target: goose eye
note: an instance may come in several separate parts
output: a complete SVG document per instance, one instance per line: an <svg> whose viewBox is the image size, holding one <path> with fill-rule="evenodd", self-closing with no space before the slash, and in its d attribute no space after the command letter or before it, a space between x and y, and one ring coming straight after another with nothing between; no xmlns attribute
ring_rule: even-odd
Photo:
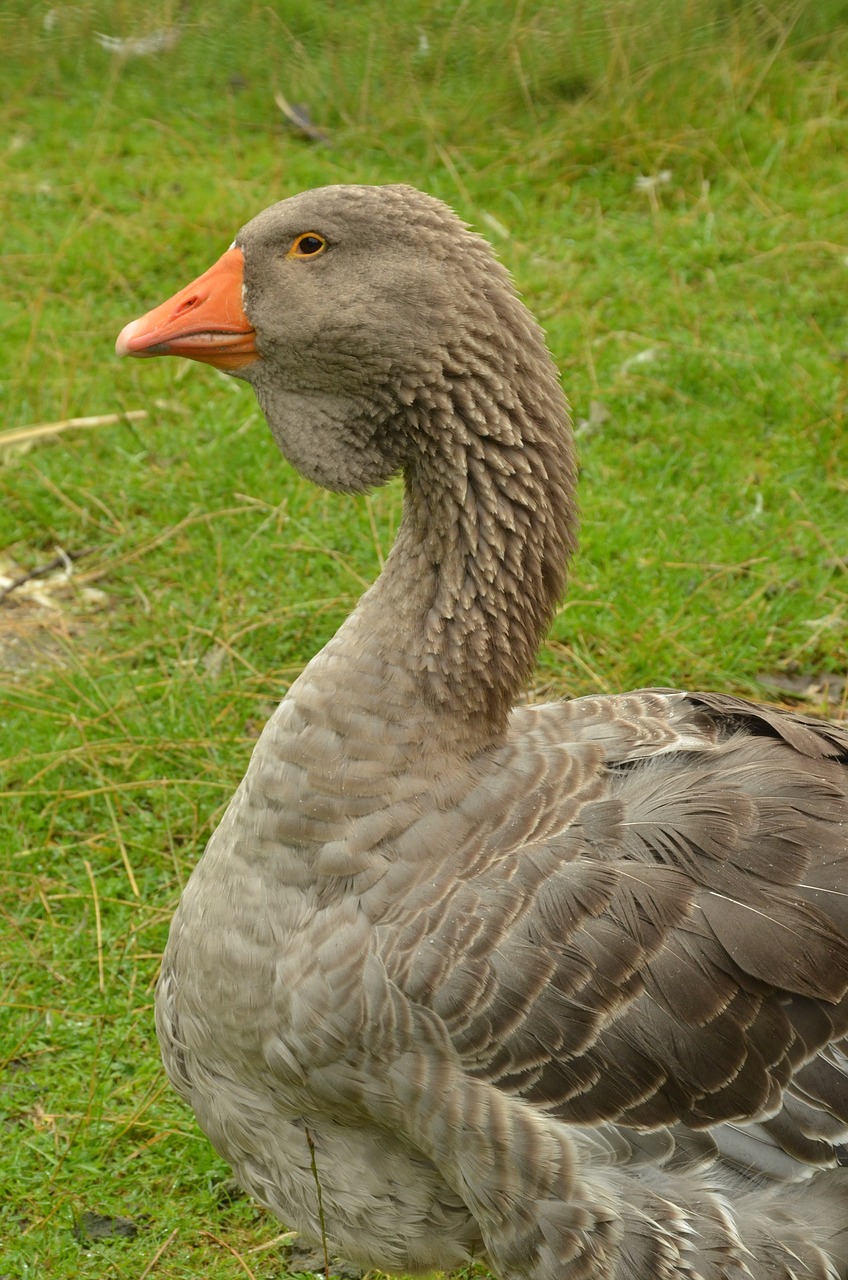
<svg viewBox="0 0 848 1280"><path fill-rule="evenodd" d="M307 257L314 257L323 252L327 245L326 240L319 233L304 233L296 238L292 245L288 256Z"/></svg>

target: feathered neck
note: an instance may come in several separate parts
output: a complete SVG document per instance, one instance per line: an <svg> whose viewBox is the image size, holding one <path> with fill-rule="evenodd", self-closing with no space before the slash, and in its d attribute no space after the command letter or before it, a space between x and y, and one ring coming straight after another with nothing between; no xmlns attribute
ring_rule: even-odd
<svg viewBox="0 0 848 1280"><path fill-rule="evenodd" d="M350 621L351 644L380 647L384 659L412 679L413 696L427 704L440 721L451 720L474 746L498 736L533 667L538 647L564 587L566 566L576 539L575 466L567 405L555 369L534 320L512 293L503 293L494 326L470 347L466 336L460 352L445 351L439 376L419 385L401 428L411 444L405 471L404 515L396 542L378 581L361 601Z"/></svg>

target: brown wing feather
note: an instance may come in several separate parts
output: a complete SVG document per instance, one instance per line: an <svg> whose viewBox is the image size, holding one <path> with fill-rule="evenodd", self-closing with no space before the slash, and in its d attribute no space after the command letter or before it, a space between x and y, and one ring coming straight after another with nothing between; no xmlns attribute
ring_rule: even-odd
<svg viewBox="0 0 848 1280"><path fill-rule="evenodd" d="M469 1071L577 1123L607 1121L633 1126L705 1126L773 1117L764 1133L796 1159L831 1163L848 1119L848 1081L844 1056L826 1046L848 1030L848 800L848 733L842 728L722 696L649 690L620 699L601 698L517 712L522 779L520 804L510 784L509 756L497 762L510 798L508 827L498 824L497 792L486 778L489 836L477 829L474 877L451 889L449 912L434 904L426 946L440 957L438 981L415 992L442 1016ZM463 921L486 921L467 948L459 944ZM560 806L556 787L565 778L566 799Z"/></svg>

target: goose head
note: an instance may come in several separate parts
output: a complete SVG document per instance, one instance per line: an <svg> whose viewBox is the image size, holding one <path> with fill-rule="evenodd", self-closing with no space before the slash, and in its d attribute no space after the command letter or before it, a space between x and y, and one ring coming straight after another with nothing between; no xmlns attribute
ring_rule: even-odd
<svg viewBox="0 0 848 1280"><path fill-rule="evenodd" d="M540 331L517 298L508 276L482 238L470 232L447 206L411 187L346 185L307 191L269 207L242 228L231 247L212 268L156 309L125 327L115 344L119 355L181 355L213 365L251 384L284 456L301 472L323 487L358 492L378 485L434 447L420 432L435 412L474 419L479 395L499 401L520 396L522 380L553 396L554 420L564 421L564 407Z"/></svg>

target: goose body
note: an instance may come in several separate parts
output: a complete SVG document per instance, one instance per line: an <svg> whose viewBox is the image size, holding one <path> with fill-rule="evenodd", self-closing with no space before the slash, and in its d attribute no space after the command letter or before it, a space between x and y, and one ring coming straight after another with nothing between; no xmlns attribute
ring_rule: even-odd
<svg viewBox="0 0 848 1280"><path fill-rule="evenodd" d="M442 204L407 187L346 187L302 193L258 215L210 272L120 334L121 354L180 354L214 363L251 383L285 457L320 485L357 492L404 472L404 520L383 572L338 633L295 681L257 742L247 773L186 887L172 926L156 997L157 1029L168 1076L243 1186L289 1225L361 1265L408 1271L453 1268L479 1257L503 1280L848 1277L848 836L848 731L725 696L656 689L533 707L514 706L560 593L575 534L574 467L566 406L540 332L487 247Z"/></svg>

